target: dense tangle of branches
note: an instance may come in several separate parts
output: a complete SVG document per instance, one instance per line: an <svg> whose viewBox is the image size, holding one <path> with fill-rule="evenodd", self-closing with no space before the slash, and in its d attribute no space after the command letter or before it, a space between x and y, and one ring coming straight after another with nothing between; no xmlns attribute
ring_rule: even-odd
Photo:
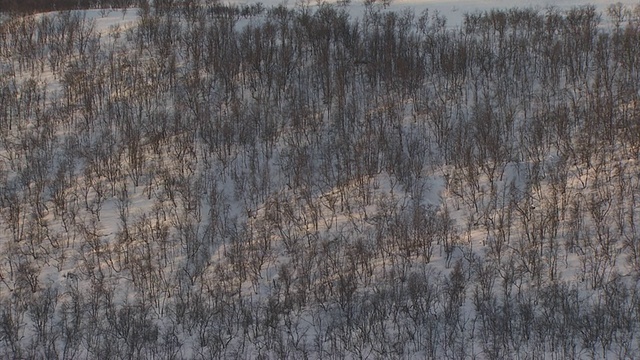
<svg viewBox="0 0 640 360"><path fill-rule="evenodd" d="M640 355L640 239L637 232L640 192L640 10L613 5L604 17L588 5L566 11L517 9L468 14L460 27L450 27L438 13L391 12L371 1L360 18L352 18L344 7L331 5L284 7L202 5L197 1L138 3L137 21L98 32L95 21L82 12L63 11L45 16L12 16L0 24L0 354L6 358L453 358L632 358Z"/></svg>

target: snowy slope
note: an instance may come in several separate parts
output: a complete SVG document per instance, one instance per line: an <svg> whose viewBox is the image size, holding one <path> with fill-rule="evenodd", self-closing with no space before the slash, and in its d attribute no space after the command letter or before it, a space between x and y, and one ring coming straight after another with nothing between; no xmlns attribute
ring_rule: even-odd
<svg viewBox="0 0 640 360"><path fill-rule="evenodd" d="M0 109L0 247L0 353L9 358L634 358L640 351L638 338L640 249L637 229L640 162L639 89L638 19L630 11L618 29L585 8L564 12L574 3L556 3L560 8L488 14L461 31L462 13L505 6L496 2L394 3L387 8L354 3L346 7L272 8L248 18L185 8L54 13L14 19L0 27ZM392 12L408 8L415 9L415 17ZM433 9L449 20L443 27Z"/></svg>

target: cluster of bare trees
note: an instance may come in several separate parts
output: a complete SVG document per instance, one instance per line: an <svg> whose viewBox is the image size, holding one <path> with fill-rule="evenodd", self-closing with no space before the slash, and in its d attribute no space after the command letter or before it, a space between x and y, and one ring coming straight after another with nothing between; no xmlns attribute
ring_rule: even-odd
<svg viewBox="0 0 640 360"><path fill-rule="evenodd" d="M56 11L103 8L121 8L133 6L138 1L132 0L20 0L0 0L0 11L21 14L30 14L48 11Z"/></svg>
<svg viewBox="0 0 640 360"><path fill-rule="evenodd" d="M386 11L383 4L368 1L363 16L354 19L343 6L240 7L165 0L139 3L137 25L100 32L84 12L61 12L44 16L10 16L0 26L0 353L6 358L377 357L482 358L546 357L638 357L640 240L636 227L640 192L640 48L640 10L613 5L604 16L591 7L557 10L510 9L465 15L463 26L451 28L440 14Z"/></svg>

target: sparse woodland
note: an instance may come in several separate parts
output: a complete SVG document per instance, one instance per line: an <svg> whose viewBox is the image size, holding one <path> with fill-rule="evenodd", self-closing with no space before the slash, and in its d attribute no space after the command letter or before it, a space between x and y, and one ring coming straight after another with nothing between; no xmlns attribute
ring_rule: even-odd
<svg viewBox="0 0 640 360"><path fill-rule="evenodd" d="M640 354L640 55L640 9L613 5L603 14L588 6L567 10L512 9L466 14L463 25L452 27L437 13L392 12L370 0L362 16L351 16L344 4L284 7L207 5L195 0L164 0L110 13L122 18L135 12L135 21L100 31L84 11L5 16L0 23L0 357L8 359L214 359L218 358L501 359L637 358Z"/></svg>
<svg viewBox="0 0 640 360"><path fill-rule="evenodd" d="M0 0L0 12L8 12L16 14L26 14L50 11L76 10L81 9L95 9L118 8L124 8L133 6L136 2L135 0Z"/></svg>

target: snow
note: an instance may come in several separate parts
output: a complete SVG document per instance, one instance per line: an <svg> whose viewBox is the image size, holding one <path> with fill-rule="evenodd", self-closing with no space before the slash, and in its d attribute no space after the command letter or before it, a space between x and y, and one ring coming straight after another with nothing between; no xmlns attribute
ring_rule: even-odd
<svg viewBox="0 0 640 360"><path fill-rule="evenodd" d="M122 257L142 256L147 245L133 235L128 239L122 240L123 222L121 211L127 213L126 220L140 233L172 228L165 240L179 242L175 227L183 226L180 231L208 232L206 218L210 211L225 212L223 241L204 261L211 266L201 278L212 283L224 281L238 285L239 295L261 304L277 292L291 263L308 259L297 258L297 247L312 248L312 239L329 248L333 243L362 241L365 246L375 246L373 229L376 221L384 221L386 215L398 216L400 222L413 206L423 206L439 215L447 214L453 220L454 254L445 254L444 244L436 244L430 259L422 255L407 254L408 264L393 264L380 257L371 263L373 284L356 289L358 294L374 293L387 285L375 281L390 281L387 272L403 270L402 278L411 271L430 273L435 280L454 276L456 259L472 264L474 259L485 259L496 256L491 246L497 242L496 232L489 227L500 214L489 211L489 205L483 199L476 210L462 194L469 189L456 188L455 180L463 175L449 165L439 164L423 170L421 179L424 191L418 199L413 198L414 189L405 189L396 177L385 171L355 182L320 190L307 197L287 185L276 173L272 182L283 187L271 191L263 202L257 194L249 200L241 196L248 191L225 174L216 175L220 183L204 191L219 191L219 204L207 199L199 212L167 213L163 210L173 206L162 188L152 194L142 185L135 187L125 174L126 190L120 187L115 195L100 196L95 188L88 188L92 181L78 174L75 189L86 188L86 199L68 199L77 203L85 201L92 206L100 206L98 221L87 211L81 211L76 228L66 233L60 228L55 229L61 237L72 236L74 243L80 231L94 232L96 243L80 245L92 248L81 256L76 244L61 252L62 256L40 269L39 278L42 284L53 284L62 292L68 283L77 283L88 262L98 262L95 270L114 274L114 302L118 304L135 303L137 295L128 289L132 282L129 276L141 274L116 270L118 259L101 257L101 246ZM450 27L461 24L465 12L485 11L495 8L518 5L524 6L569 8L582 3L574 1L543 3L471 1L416 1L394 1L385 11L400 11L408 7L419 13L424 9L439 12L448 19ZM92 10L84 12L86 20L92 23L104 46L119 44L114 35L136 27L138 17L136 9L110 11ZM497 186L498 201L509 202L507 191L512 184L518 193L525 194L531 161L520 159L505 165L504 176L493 185L485 175L480 175L479 186L480 199L488 195L490 186ZM589 255L568 251L565 259L558 266L558 277L578 288L581 298L594 299L597 295L587 291L590 279L584 279L584 267L600 265L588 263ZM233 263L227 261L233 245L254 254L265 252L264 262L240 284L235 284ZM517 210L534 221L543 218L544 189L515 198ZM577 164L570 167L567 192L572 196L587 190L598 172ZM160 277L176 276L186 283L197 266L191 263L199 260L179 255L165 268L154 269ZM311 316L311 309L301 308L298 317L309 326L299 330L301 339L314 339L324 331ZM529 252L527 224L518 224L506 251ZM183 163L176 159L145 159L171 171L174 176L189 170L180 169ZM626 276L634 271L621 261L609 268L603 276L606 281L616 278L616 272ZM291 217L277 225L283 228L269 228L274 206L290 207L279 212ZM50 69L39 74L51 90L62 87ZM318 274L317 285L335 284L343 274ZM171 294L182 290L176 284L157 290L160 301L167 301ZM468 293L460 308L464 316L472 317L476 311ZM196 348L197 336L184 336L184 348ZM357 16L365 11L362 4L353 2L348 10ZM569 225L563 224L558 230L561 240L569 236ZM334 261L346 261L348 253L332 254L329 249L324 256L336 255ZM555 152L544 159L551 166L560 158ZM409 128L414 119L406 115L401 124L403 129ZM247 155L239 151L235 164L247 163ZM91 293L90 284L80 282L81 292ZM530 290L534 284L520 284L517 292ZM634 166L635 160L619 160L620 165ZM154 309L160 313L164 310L163 304L155 304ZM57 218L51 213L45 220L55 223ZM600 9L606 8L606 2L593 3ZM123 169L131 166L126 159L121 161ZM184 349L183 357L197 356ZM275 158L266 166L277 168ZM201 159L194 170L203 171ZM408 104L403 111L405 115L411 112ZM479 341L471 341L476 347L481 345ZM148 173L150 189L153 180ZM308 261L328 261L323 258ZM524 262L513 266L527 266ZM169 326L160 319L161 326ZM40 16L56 16L51 13ZM30 130L36 125L28 124Z"/></svg>
<svg viewBox="0 0 640 360"><path fill-rule="evenodd" d="M113 9L106 13L101 10L88 10L85 12L87 20L91 20L95 21L95 29L98 33L107 35L108 34L114 32L117 26L118 31L123 31L137 24L138 16L138 9L134 8L129 9Z"/></svg>

